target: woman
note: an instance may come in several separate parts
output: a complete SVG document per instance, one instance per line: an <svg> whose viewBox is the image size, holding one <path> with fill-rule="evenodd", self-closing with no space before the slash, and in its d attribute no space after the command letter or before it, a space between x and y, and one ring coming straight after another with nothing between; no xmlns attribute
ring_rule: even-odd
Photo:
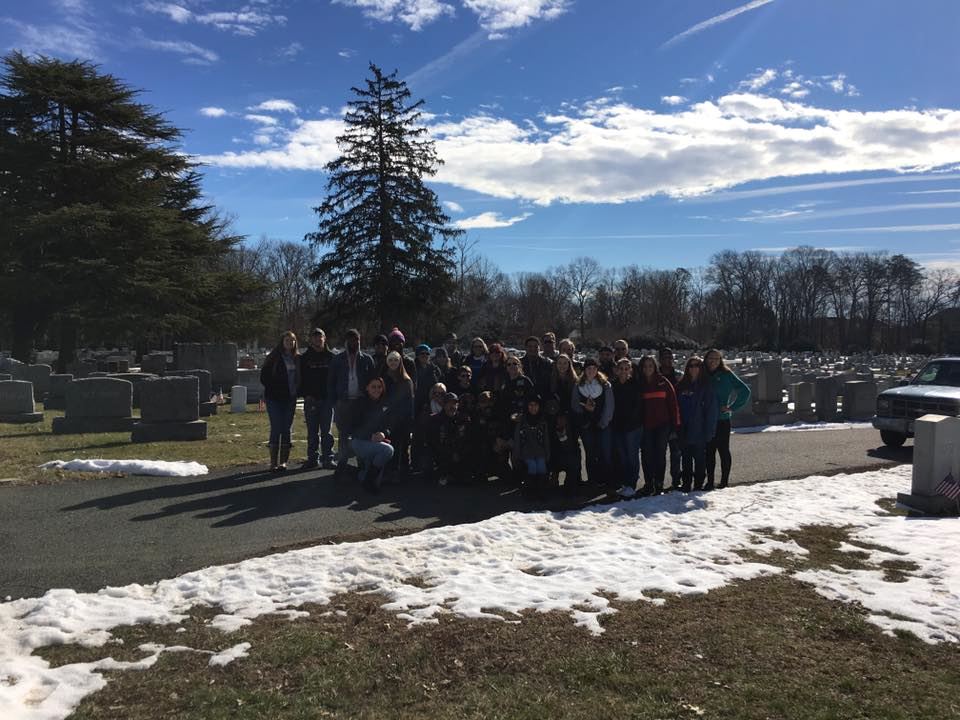
<svg viewBox="0 0 960 720"><path fill-rule="evenodd" d="M551 434L551 444L555 450L551 454L551 470L557 480L560 472L564 472L564 492L571 492L577 488L580 482L582 458L576 431L571 413L571 398L579 379L569 356L565 354L559 354L555 360L550 379L550 399L547 405L547 414L550 418Z"/></svg>
<svg viewBox="0 0 960 720"><path fill-rule="evenodd" d="M614 401L614 415L611 423L612 435L612 442L620 473L621 487L617 494L628 499L634 496L640 472L640 450L643 427L642 406L639 395L639 381L634 377L632 363L628 357L622 357L615 364L615 378L612 384Z"/></svg>
<svg viewBox="0 0 960 720"><path fill-rule="evenodd" d="M366 396L358 409L357 425L353 435L352 447L357 457L360 468L359 478L363 487L372 492L378 492L382 484L385 469L395 453L390 441L390 410L385 397L385 384L381 377L372 377L366 385Z"/></svg>
<svg viewBox="0 0 960 720"><path fill-rule="evenodd" d="M729 481L729 477L732 465L732 458L729 447L732 414L745 405L750 399L750 388L734 373L725 364L721 352L716 349L710 349L705 356L706 369L717 398L719 414L715 434L706 449L706 470L707 480L704 490L713 490L715 485L716 454L720 454L721 470L720 488L727 488Z"/></svg>
<svg viewBox="0 0 960 720"><path fill-rule="evenodd" d="M702 366L702 359L694 354L687 361L683 375L677 386L678 403L681 419L680 441L681 459L681 492L690 492L691 488L701 491L704 483L706 446L714 437L718 416L718 407L716 394Z"/></svg>
<svg viewBox="0 0 960 720"><path fill-rule="evenodd" d="M414 398L413 383L405 368L399 353L394 350L387 354L385 362L386 368L383 378L385 384L392 443L395 451L389 468L392 473L406 474L409 470L409 446L414 417Z"/></svg>
<svg viewBox="0 0 960 720"><path fill-rule="evenodd" d="M668 442L671 434L679 432L680 420L675 391L669 381L660 374L655 357L646 354L640 361L640 397L642 404L643 431L641 443L641 461L643 469L644 484L640 494L647 495L658 495L662 493L666 468L666 454Z"/></svg>
<svg viewBox="0 0 960 720"><path fill-rule="evenodd" d="M492 343L487 356L487 361L480 372L479 378L474 371L478 391L490 391L496 398L507 379L507 373L505 365L507 359L505 351L499 343Z"/></svg>
<svg viewBox="0 0 960 720"><path fill-rule="evenodd" d="M480 337L475 337L471 342L471 348L470 353L465 359L463 364L470 367L474 377L477 378L486 364L489 350L484 340Z"/></svg>
<svg viewBox="0 0 960 720"><path fill-rule="evenodd" d="M296 335L289 330L282 334L279 344L267 356L261 370L260 381L264 388L264 397L270 425L270 431L268 444L270 455L270 466L273 473L286 471L291 447L291 430L296 406L297 390L300 384L300 361Z"/></svg>
<svg viewBox="0 0 960 720"><path fill-rule="evenodd" d="M596 358L587 358L583 364L583 373L571 394L571 411L576 420L575 427L582 442L586 460L587 478L589 482L601 487L606 486L608 473L611 463L611 450L610 425L615 409L611 385L604 374L600 372Z"/></svg>

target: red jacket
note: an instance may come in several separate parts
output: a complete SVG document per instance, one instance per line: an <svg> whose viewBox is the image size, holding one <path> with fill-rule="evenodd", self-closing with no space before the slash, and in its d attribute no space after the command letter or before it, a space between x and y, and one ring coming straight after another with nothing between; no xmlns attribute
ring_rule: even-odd
<svg viewBox="0 0 960 720"><path fill-rule="evenodd" d="M680 426L679 408L674 388L666 378L658 373L652 377L652 382L648 382L645 378L641 378L641 387L640 394L643 404L643 425L645 429L654 429L667 425L679 430Z"/></svg>

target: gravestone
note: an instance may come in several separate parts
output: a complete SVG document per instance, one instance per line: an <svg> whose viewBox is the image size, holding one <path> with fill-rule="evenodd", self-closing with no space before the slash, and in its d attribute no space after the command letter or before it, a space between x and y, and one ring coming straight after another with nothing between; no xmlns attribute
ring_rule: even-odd
<svg viewBox="0 0 960 720"><path fill-rule="evenodd" d="M926 513L934 514L957 513L957 501L937 494L936 487L951 473L955 479L960 477L960 418L937 415L925 415L915 420L911 492L898 494L897 499L899 503Z"/></svg>
<svg viewBox="0 0 960 720"><path fill-rule="evenodd" d="M748 402L733 414L731 421L731 426L735 428L752 427L758 426L766 424L766 418L756 415L753 410L753 402ZM740 379L750 387L751 394L751 398L755 398L759 387L759 378L757 373L744 373L739 375Z"/></svg>
<svg viewBox="0 0 960 720"><path fill-rule="evenodd" d="M37 423L43 421L43 413L36 411L32 384L28 381L16 380L0 381L0 423L20 424L25 423Z"/></svg>
<svg viewBox="0 0 960 720"><path fill-rule="evenodd" d="M49 378L53 369L49 365L41 364L36 365L26 365L23 371L24 374L22 379L29 381L33 384L34 397L35 401L41 401L49 389Z"/></svg>
<svg viewBox="0 0 960 720"><path fill-rule="evenodd" d="M100 433L107 432L129 432L133 426L132 407L133 384L129 381L111 377L94 377L75 380L67 385L66 393L65 416L54 418L52 428L54 434Z"/></svg>
<svg viewBox="0 0 960 720"><path fill-rule="evenodd" d="M256 369L257 365L256 361L251 355L247 355L239 359L238 364L238 369Z"/></svg>
<svg viewBox="0 0 960 720"><path fill-rule="evenodd" d="M783 377L781 361L774 359L762 361L759 366L757 384L757 393L754 397L753 408L753 413L763 420L760 424L773 425L781 425L790 422L787 405L783 400Z"/></svg>
<svg viewBox="0 0 960 720"><path fill-rule="evenodd" d="M49 376L50 382L50 386L43 401L45 410L61 410L65 409L66 399L66 389L69 383L73 381L74 376L70 374L52 374Z"/></svg>
<svg viewBox="0 0 960 720"><path fill-rule="evenodd" d="M195 370L173 371L168 372L168 376L174 375L184 377L193 376L198 378L199 382L199 411L200 417L208 417L217 413L217 403L210 400L211 396L211 375L210 371L202 369L193 369Z"/></svg>
<svg viewBox="0 0 960 720"><path fill-rule="evenodd" d="M77 361L73 364L73 374L76 380L88 377L98 370L97 362L92 360L83 360Z"/></svg>
<svg viewBox="0 0 960 720"><path fill-rule="evenodd" d="M141 386L141 419L132 426L132 442L205 440L207 436L207 423L199 419L199 378L195 376L168 376L144 381Z"/></svg>
<svg viewBox="0 0 960 720"><path fill-rule="evenodd" d="M814 387L814 395L816 407L816 415L818 420L826 422L833 422L838 418L837 399L837 387L836 380L832 377L817 378Z"/></svg>
<svg viewBox="0 0 960 720"><path fill-rule="evenodd" d="M260 370L237 370L237 384L245 387L247 391L246 403L259 403L263 396L263 387L260 382Z"/></svg>
<svg viewBox="0 0 960 720"><path fill-rule="evenodd" d="M0 373L0 381L8 381L13 380L13 376L11 374L5 373Z"/></svg>
<svg viewBox="0 0 960 720"><path fill-rule="evenodd" d="M26 364L12 358L2 358L0 361L0 371L11 375L12 379L17 380L27 380L25 373L26 373Z"/></svg>
<svg viewBox="0 0 960 720"><path fill-rule="evenodd" d="M241 413L246 411L247 397L247 387L240 385L231 387L231 413Z"/></svg>
<svg viewBox="0 0 960 720"><path fill-rule="evenodd" d="M167 366L167 359L165 354L159 353L153 353L142 356L140 368L141 372L153 374L158 376L165 373Z"/></svg>
<svg viewBox="0 0 960 720"><path fill-rule="evenodd" d="M815 387L813 383L805 382L801 382L792 384L792 392L794 399L794 415L796 419L805 422L815 422L817 418L816 414L813 410L812 404L814 400L814 391Z"/></svg>
<svg viewBox="0 0 960 720"><path fill-rule="evenodd" d="M869 420L875 415L877 395L877 386L875 382L862 380L846 381L843 386L842 412L845 419L859 421Z"/></svg>
<svg viewBox="0 0 960 720"><path fill-rule="evenodd" d="M144 373L110 373L107 377L115 377L119 379L126 380L133 384L132 408L140 408L140 390L142 383L158 376L148 373Z"/></svg>
<svg viewBox="0 0 960 720"><path fill-rule="evenodd" d="M233 343L179 343L174 345L174 365L177 370L185 370L197 368L205 369L211 371L211 384L214 391L224 388L228 388L237 383L238 357L237 345Z"/></svg>

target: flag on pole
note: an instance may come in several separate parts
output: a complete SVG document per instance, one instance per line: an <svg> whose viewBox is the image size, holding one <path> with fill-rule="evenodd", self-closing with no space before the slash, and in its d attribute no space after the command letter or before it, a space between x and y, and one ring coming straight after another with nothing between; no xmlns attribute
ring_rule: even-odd
<svg viewBox="0 0 960 720"><path fill-rule="evenodd" d="M935 491L937 494L954 500L960 499L960 480L955 479L950 471L947 476L936 486Z"/></svg>

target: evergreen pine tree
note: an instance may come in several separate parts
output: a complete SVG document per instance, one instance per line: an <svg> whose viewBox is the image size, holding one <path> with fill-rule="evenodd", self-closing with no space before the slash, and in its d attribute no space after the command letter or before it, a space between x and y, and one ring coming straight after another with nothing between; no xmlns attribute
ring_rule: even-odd
<svg viewBox="0 0 960 720"><path fill-rule="evenodd" d="M386 75L373 63L364 88L350 88L356 97L348 102L345 133L336 139L342 155L328 164L327 199L313 210L319 214L319 229L306 238L330 250L319 259L312 276L331 298L326 310L334 316L350 320L373 319L381 328L438 310L448 300L453 286L453 258L448 242L463 232L448 226L449 218L442 210L435 193L423 182L442 164L425 129L420 123L423 100L411 104L409 88L393 74Z"/></svg>

